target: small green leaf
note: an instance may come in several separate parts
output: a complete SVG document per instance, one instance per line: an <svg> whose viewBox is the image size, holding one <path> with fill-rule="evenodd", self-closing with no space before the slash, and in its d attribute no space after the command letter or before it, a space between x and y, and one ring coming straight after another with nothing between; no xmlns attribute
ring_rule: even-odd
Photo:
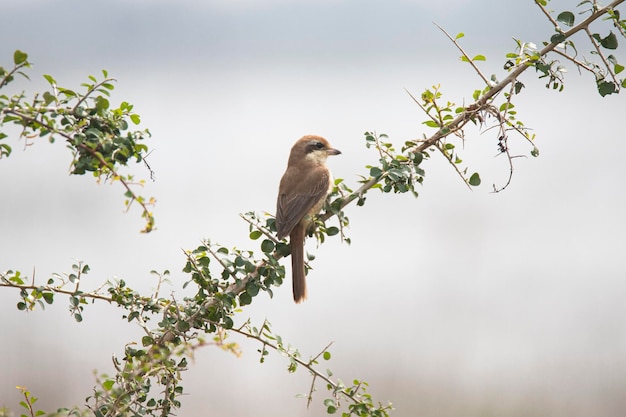
<svg viewBox="0 0 626 417"><path fill-rule="evenodd" d="M19 50L16 50L14 53L14 63L15 65L19 65L25 63L27 60L28 56L26 53Z"/></svg>
<svg viewBox="0 0 626 417"><path fill-rule="evenodd" d="M567 26L571 27L573 26L575 21L575 17L573 13L569 11L563 11L565 12L561 12L557 17L557 20Z"/></svg>
<svg viewBox="0 0 626 417"><path fill-rule="evenodd" d="M486 61L486 57L483 55L480 54L475 56L472 59L472 61Z"/></svg>
<svg viewBox="0 0 626 417"><path fill-rule="evenodd" d="M255 297L259 292L259 287L256 282L250 280L246 286L246 291L251 297Z"/></svg>
<svg viewBox="0 0 626 417"><path fill-rule="evenodd" d="M597 83L599 94L603 97L612 94L616 92L616 85L612 82L608 82L603 80Z"/></svg>
<svg viewBox="0 0 626 417"><path fill-rule="evenodd" d="M481 181L480 177L478 173L473 173L469 179L469 184L472 186L479 186L481 182Z"/></svg>
<svg viewBox="0 0 626 417"><path fill-rule="evenodd" d="M455 38L455 40L457 40L464 37L465 36L463 32L461 32L457 34Z"/></svg>
<svg viewBox="0 0 626 417"><path fill-rule="evenodd" d="M339 233L339 229L338 228L333 226L326 229L326 232L328 236L333 236Z"/></svg>
<svg viewBox="0 0 626 417"><path fill-rule="evenodd" d="M107 380L103 382L102 385L105 390L105 391L109 391L113 388L114 384L114 380Z"/></svg>
<svg viewBox="0 0 626 417"><path fill-rule="evenodd" d="M536 147L534 147L531 152L531 155L534 157L538 157L539 155L539 149Z"/></svg>
<svg viewBox="0 0 626 417"><path fill-rule="evenodd" d="M558 34L554 34L550 39L551 43L555 43L558 44L563 42L566 38L566 36L562 33L556 33Z"/></svg>
<svg viewBox="0 0 626 417"><path fill-rule="evenodd" d="M142 346L147 347L145 346L149 346L153 344L154 344L154 340L152 337L148 336L143 336L142 339Z"/></svg>
<svg viewBox="0 0 626 417"><path fill-rule="evenodd" d="M499 111L502 112L506 110L514 108L514 106L513 104L509 102L505 102L500 106Z"/></svg>
<svg viewBox="0 0 626 417"><path fill-rule="evenodd" d="M47 80L49 84L54 85L56 84L56 81L51 75L45 74L42 76Z"/></svg>
<svg viewBox="0 0 626 417"><path fill-rule="evenodd" d="M323 359L326 360L330 360L331 358L331 353L327 351L326 350L323 354Z"/></svg>
<svg viewBox="0 0 626 417"><path fill-rule="evenodd" d="M254 231L250 232L249 236L251 240L256 240L262 236L263 235L261 231L257 230L252 230Z"/></svg>
<svg viewBox="0 0 626 417"><path fill-rule="evenodd" d="M618 48L618 43L616 35L611 31L609 35L606 37L600 40L600 43L604 48L613 50Z"/></svg>
<svg viewBox="0 0 626 417"><path fill-rule="evenodd" d="M189 330L190 329L190 325L187 321L181 320L176 323L176 330L180 331L181 332L185 332ZM142 341L143 343L143 338Z"/></svg>
<svg viewBox="0 0 626 417"><path fill-rule="evenodd" d="M266 239L262 242L261 246L261 250L265 253L271 253L274 249L275 246L273 241L269 240L270 239Z"/></svg>
<svg viewBox="0 0 626 417"><path fill-rule="evenodd" d="M140 124L140 116L137 114L132 114L129 116L132 122L136 125Z"/></svg>
<svg viewBox="0 0 626 417"><path fill-rule="evenodd" d="M252 301L252 297L246 292L244 292L239 295L239 301L241 306L249 305Z"/></svg>
<svg viewBox="0 0 626 417"><path fill-rule="evenodd" d="M370 176L375 178L379 178L382 174L382 170L380 168L376 167L372 167L370 170Z"/></svg>
<svg viewBox="0 0 626 417"><path fill-rule="evenodd" d="M43 292L42 295L44 299L47 304L52 304L54 300L54 294L50 292Z"/></svg>

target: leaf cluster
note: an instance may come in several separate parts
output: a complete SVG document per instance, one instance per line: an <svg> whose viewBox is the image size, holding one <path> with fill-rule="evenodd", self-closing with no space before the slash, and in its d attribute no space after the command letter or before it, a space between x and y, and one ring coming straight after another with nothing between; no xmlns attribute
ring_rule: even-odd
<svg viewBox="0 0 626 417"><path fill-rule="evenodd" d="M15 125L21 129L20 137L24 140L24 146L32 145L38 138L47 137L50 142L54 142L58 137L62 138L72 154L70 173L74 175L82 175L89 172L98 180L119 181L125 189L126 207L135 201L142 207L142 216L146 222L143 232L150 232L154 227L154 217L147 207L155 202L153 198L146 198L134 192L134 186L143 186L144 181L135 181L131 174L121 174L119 170L132 162L137 163L142 162L149 148L142 142L151 135L148 130L130 130L130 126L139 125L141 116L133 112L133 105L124 101L117 106L112 106L109 100L110 94L114 89L114 79L109 77L107 71L102 70L102 80L89 76L89 81L81 84L82 91L61 87L51 75L44 75L44 79L48 82L50 89L29 99L22 93L12 95L0 94L0 159L11 155L12 147L4 140L9 136L1 130L6 125ZM14 54L14 67L9 71L0 66L0 90L15 80L17 75L29 79L24 69L31 67L27 54L18 50Z"/></svg>

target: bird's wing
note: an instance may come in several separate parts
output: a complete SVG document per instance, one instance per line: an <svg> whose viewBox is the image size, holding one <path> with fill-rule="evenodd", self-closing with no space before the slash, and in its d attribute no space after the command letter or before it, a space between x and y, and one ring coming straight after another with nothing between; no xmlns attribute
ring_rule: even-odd
<svg viewBox="0 0 626 417"><path fill-rule="evenodd" d="M320 200L324 198L328 193L330 177L327 171L318 174L319 178L313 183L317 184L313 188L305 189L299 185L309 183L310 184L314 181L301 181L298 185L292 192L283 193L278 196L276 220L277 235L279 239L287 236L300 220L310 212Z"/></svg>

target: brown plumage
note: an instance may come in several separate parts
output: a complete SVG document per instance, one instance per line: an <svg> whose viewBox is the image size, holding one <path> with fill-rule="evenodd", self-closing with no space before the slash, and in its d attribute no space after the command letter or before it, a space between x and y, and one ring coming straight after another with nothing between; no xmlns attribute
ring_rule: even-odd
<svg viewBox="0 0 626 417"><path fill-rule="evenodd" d="M307 297L304 261L304 239L314 216L320 211L333 185L332 175L326 165L326 160L329 155L339 155L340 151L331 147L327 140L319 136L309 135L301 138L292 146L287 168L281 180L278 193L276 218L277 238L282 239L289 234L292 264L293 297L296 303L302 302Z"/></svg>

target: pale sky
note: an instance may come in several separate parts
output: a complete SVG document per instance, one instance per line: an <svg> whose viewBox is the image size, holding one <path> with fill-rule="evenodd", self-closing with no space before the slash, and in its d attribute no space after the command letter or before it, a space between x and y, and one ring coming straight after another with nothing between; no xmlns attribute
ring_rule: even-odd
<svg viewBox="0 0 626 417"><path fill-rule="evenodd" d="M0 270L18 269L42 282L53 272L67 272L77 259L91 266L85 289L97 288L106 279L123 278L131 287L148 292L155 284L149 270L171 270L171 292L178 293L186 278L181 248L194 249L203 237L239 248L257 249L238 213L274 211L277 188L292 143L304 134L321 134L344 153L329 162L334 174L352 186L378 156L364 147L364 131L386 132L397 145L426 133L423 116L404 90L417 94L439 83L447 100L467 104L481 82L433 22L453 34L465 32L462 43L470 55L485 54L484 71L504 79L504 55L515 48L513 37L540 45L553 31L533 2L452 1L447 3L418 1L272 1L90 2L29 0L6 6L0 18L0 65L9 66L14 48L30 53L32 81L19 86L30 93L45 87L41 74L52 73L62 86L75 87L105 67L118 81L111 101L130 101L152 133L150 165L156 171L156 182L147 184L144 194L157 197L155 232L144 236L138 210L123 213L121 188L67 175L70 156L62 143L41 142L26 149L12 137L13 156L0 162ZM397 415L451 416L506 415L622 416L625 411L626 356L624 239L626 204L623 127L624 96L599 97L592 76L569 68L564 93L549 92L531 70L524 74L525 89L516 102L519 118L536 132L540 158L532 158L526 142L512 138L514 151L529 157L517 159L511 187L499 194L491 194L491 184L507 181L507 163L497 155L497 133L468 130L463 157L471 171L480 171L484 184L469 192L445 160L433 152L419 196L369 194L365 207L349 206L351 246L332 239L317 249L311 241L306 248L317 256L308 278L309 301L293 305L289 280L270 298L262 294L237 319L270 320L276 332L309 357L334 340L332 361L324 364L341 380L365 379L376 401L393 401ZM16 385L28 386L46 411L82 404L94 384L92 372L112 373L111 355L122 356L124 344L141 339L138 329L121 319L122 311L107 305L87 306L82 324L74 323L62 297L44 312L19 313L15 290L0 291L3 342L0 346L0 404L19 412ZM286 360L273 353L267 364L259 365L256 344L240 340L244 354L238 359L210 346L199 352L186 376L182 415L248 416L323 415L322 401L329 396L320 384L311 411L297 394L308 392L311 378L304 371L288 375ZM579 0L552 2L554 10L573 9ZM588 57L590 48L581 37L577 50ZM626 61L623 49L614 52L620 62ZM139 165L131 169L138 175L147 175Z"/></svg>

